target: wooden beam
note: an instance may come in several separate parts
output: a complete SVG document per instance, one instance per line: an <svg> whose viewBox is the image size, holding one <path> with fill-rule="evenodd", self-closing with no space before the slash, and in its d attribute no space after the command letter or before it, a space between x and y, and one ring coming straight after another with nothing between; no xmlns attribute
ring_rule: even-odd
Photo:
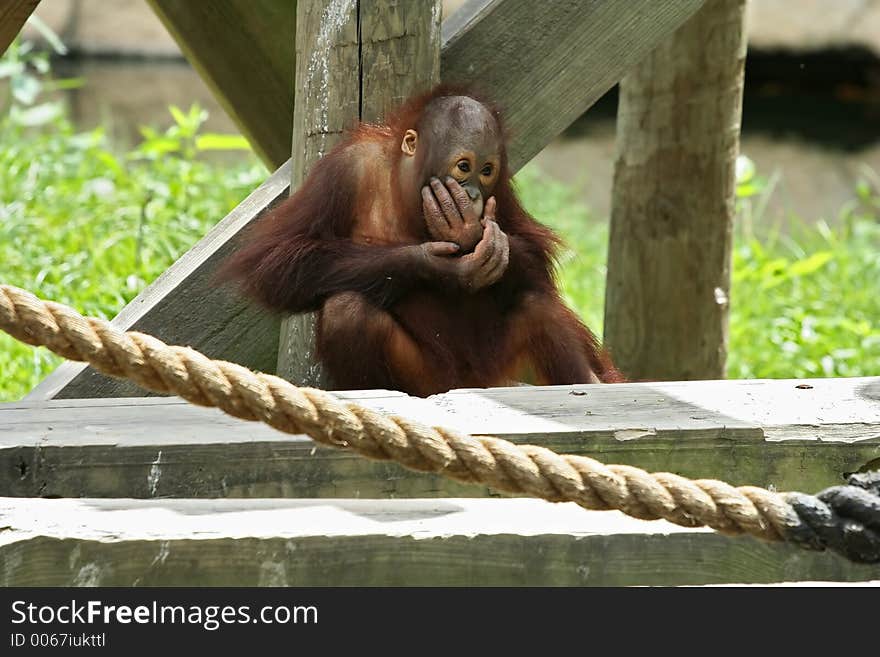
<svg viewBox="0 0 880 657"><path fill-rule="evenodd" d="M652 471L670 471L694 478L718 478L733 484L812 492L843 482L842 474L880 465L880 376L875 378L760 381L732 381L509 388L456 391L422 400L386 390L336 393L379 411L416 419L422 423L545 446L558 452L588 455L606 463L630 464ZM370 461L348 451L319 447L306 437L283 434L261 424L237 420L212 409L198 408L173 397L145 399L57 400L46 403L20 402L0 405L0 496L127 497L478 497L493 494L483 487L457 483L440 476L416 473L389 462Z"/></svg>
<svg viewBox="0 0 880 657"><path fill-rule="evenodd" d="M746 50L745 0L710 0L684 26L640 64L621 82L605 308L605 342L622 372L631 379L667 380L724 378L726 365L732 240L735 199L735 165L738 151Z"/></svg>
<svg viewBox="0 0 880 657"><path fill-rule="evenodd" d="M484 500L180 500L28 500L0 498L0 562L0 586L513 586L555 585L562 586L690 585L803 581L865 582L880 579L880 566L851 564L838 556L745 537L729 538L704 529L682 528L663 521L639 521L615 512L588 512L572 504L554 504L528 499Z"/></svg>
<svg viewBox="0 0 880 657"><path fill-rule="evenodd" d="M233 360L253 369L273 372L279 332L279 319L251 306L238 295L212 281L216 265L232 252L240 231L289 192L290 165L284 165L211 230L208 234L125 307L112 323L119 328L150 333L169 343L192 346L216 358ZM121 397L142 396L146 392L131 383L106 377L82 363L66 362L35 387L28 396L30 400L112 396Z"/></svg>
<svg viewBox="0 0 880 657"><path fill-rule="evenodd" d="M0 7L0 55L3 54L21 30L23 26L38 4L40 0L5 0Z"/></svg>
<svg viewBox="0 0 880 657"><path fill-rule="evenodd" d="M379 122L385 113L413 95L429 89L439 81L440 53L440 0L400 3L390 0L300 0L297 18L298 24L296 87L299 91L295 104L292 191L299 187L311 166L341 138L343 129L360 121ZM330 387L315 357L315 314L293 315L282 322L276 373L301 385Z"/></svg>
<svg viewBox="0 0 880 657"><path fill-rule="evenodd" d="M193 2L189 0L147 0L187 57L214 92L222 106L236 122L269 169L276 169L289 158L294 89L292 85L295 55L294 47L296 0L212 0L208 2Z"/></svg>

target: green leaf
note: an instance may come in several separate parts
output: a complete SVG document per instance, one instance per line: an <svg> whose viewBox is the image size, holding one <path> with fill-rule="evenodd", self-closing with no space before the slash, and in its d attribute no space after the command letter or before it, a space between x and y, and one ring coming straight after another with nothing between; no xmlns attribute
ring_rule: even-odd
<svg viewBox="0 0 880 657"><path fill-rule="evenodd" d="M769 261L762 265L759 271L760 276L764 278L772 276L782 276L788 268L789 262L786 258L777 258Z"/></svg>
<svg viewBox="0 0 880 657"><path fill-rule="evenodd" d="M206 133L197 137L196 142L196 148L201 151L224 150L242 150L247 151L251 150L250 144L246 138L240 135L230 134L210 133Z"/></svg>
<svg viewBox="0 0 880 657"><path fill-rule="evenodd" d="M813 254L807 258L796 262L791 265L786 273L790 277L804 276L816 271L822 267L832 259L833 255L831 251L820 251Z"/></svg>
<svg viewBox="0 0 880 657"><path fill-rule="evenodd" d="M187 126L189 122L186 115L182 112L180 108L172 104L168 108L177 125L183 127Z"/></svg>
<svg viewBox="0 0 880 657"><path fill-rule="evenodd" d="M153 155L161 155L179 151L181 147L179 139L161 137L157 137L143 143L139 149L142 153Z"/></svg>
<svg viewBox="0 0 880 657"><path fill-rule="evenodd" d="M200 125L207 117L207 112L203 110L198 103L193 103L190 107L188 115L188 120L191 125Z"/></svg>
<svg viewBox="0 0 880 657"><path fill-rule="evenodd" d="M0 79L11 77L21 74L25 69L25 64L20 61L10 61L0 60Z"/></svg>
<svg viewBox="0 0 880 657"><path fill-rule="evenodd" d="M35 14L31 14L27 19L27 23L31 25L38 31L58 55L66 55L68 50L59 37L46 23Z"/></svg>
<svg viewBox="0 0 880 657"><path fill-rule="evenodd" d="M63 114L63 105L59 102L51 102L24 109L13 107L10 110L10 119L15 124L26 127L34 127L44 125L54 120Z"/></svg>
<svg viewBox="0 0 880 657"><path fill-rule="evenodd" d="M69 90L81 88L86 85L86 78L82 77L78 77L74 78L67 78L51 80L45 84L45 91L52 91Z"/></svg>
<svg viewBox="0 0 880 657"><path fill-rule="evenodd" d="M158 133L153 127L149 126L140 126L139 131L142 137L146 140L150 140L154 139L158 137Z"/></svg>
<svg viewBox="0 0 880 657"><path fill-rule="evenodd" d="M736 191L736 196L739 198L748 198L757 195L762 190L754 184L750 183L746 183L737 186Z"/></svg>
<svg viewBox="0 0 880 657"><path fill-rule="evenodd" d="M40 80L34 76L29 74L22 74L11 78L11 89L13 96L18 102L26 105L30 105L34 103L42 88Z"/></svg>
<svg viewBox="0 0 880 657"><path fill-rule="evenodd" d="M112 153L103 150L97 153L97 158L101 164L102 164L111 172L114 177L119 177L123 175L124 171Z"/></svg>

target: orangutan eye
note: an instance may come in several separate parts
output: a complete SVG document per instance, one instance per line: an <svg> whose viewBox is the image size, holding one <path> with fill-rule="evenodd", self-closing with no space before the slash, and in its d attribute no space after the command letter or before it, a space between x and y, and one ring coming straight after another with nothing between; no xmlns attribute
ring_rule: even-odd
<svg viewBox="0 0 880 657"><path fill-rule="evenodd" d="M481 172L482 175L488 177L492 175L493 169L493 168L491 164L486 164L483 168Z"/></svg>
<svg viewBox="0 0 880 657"><path fill-rule="evenodd" d="M457 163L457 168L464 173L469 173L471 169L470 170L470 165L468 161L463 159Z"/></svg>

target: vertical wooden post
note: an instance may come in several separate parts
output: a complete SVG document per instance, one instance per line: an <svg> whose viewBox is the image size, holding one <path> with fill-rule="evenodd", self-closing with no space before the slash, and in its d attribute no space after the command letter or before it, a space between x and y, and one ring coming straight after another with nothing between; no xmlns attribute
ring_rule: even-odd
<svg viewBox="0 0 880 657"><path fill-rule="evenodd" d="M293 134L293 167L291 193L302 183L310 167L340 139L343 131L358 121L380 121L386 111L412 95L426 90L439 81L441 0L400 3L393 0L300 0L297 7L296 82ZM315 358L314 340L315 314L293 315L282 323L277 370L279 375L301 385L330 387Z"/></svg>
<svg viewBox="0 0 880 657"><path fill-rule="evenodd" d="M735 185L735 162L738 152L746 42L744 19L746 0L710 0L666 43L658 48L621 81L605 312L605 341L620 369L631 379L710 379L723 377L727 351L731 251Z"/></svg>
<svg viewBox="0 0 880 657"><path fill-rule="evenodd" d="M361 121L380 122L388 111L394 109L411 96L428 90L440 81L441 0L420 0L416 2L400 2L396 0L360 0L361 42Z"/></svg>
<svg viewBox="0 0 880 657"><path fill-rule="evenodd" d="M358 6L356 0L299 0L297 6L295 60L295 87L293 128L291 194L295 192L305 178L311 166L336 144L344 129L359 120L360 94L360 81ZM314 340L315 314L290 315L281 322L277 374L301 385L327 387L315 357Z"/></svg>

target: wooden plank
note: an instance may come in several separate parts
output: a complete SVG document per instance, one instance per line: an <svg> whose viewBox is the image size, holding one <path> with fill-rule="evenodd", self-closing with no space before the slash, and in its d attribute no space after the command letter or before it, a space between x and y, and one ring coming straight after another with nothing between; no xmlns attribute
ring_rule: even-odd
<svg viewBox="0 0 880 657"><path fill-rule="evenodd" d="M810 552L782 544L763 543L751 538L728 538L704 529L681 528L663 521L643 522L615 512L587 512L572 504L552 504L536 500L249 500L28 500L0 498L0 560L0 586L206 586L331 586L688 585L814 580L863 582L880 579L880 566L856 565L832 554Z"/></svg>
<svg viewBox="0 0 880 657"><path fill-rule="evenodd" d="M279 319L253 307L238 295L212 281L216 266L234 249L239 231L288 194L290 166L284 165L211 230L208 234L125 307L112 323L119 328L150 333L169 343L189 345L216 358L233 360L253 369L273 372L279 329ZM66 362L35 387L27 399L72 398L110 396L142 396L146 392L132 383L107 377L81 363Z"/></svg>
<svg viewBox="0 0 880 657"><path fill-rule="evenodd" d="M387 390L336 393L380 411L417 419L423 423L546 446L558 452L584 454L605 462L631 464L652 471L670 471L694 478L718 478L734 484L813 492L842 481L843 473L880 465L880 377L845 379L692 382L506 388L455 391L423 400ZM412 472L389 462L370 461L350 452L316 446L308 437L283 434L261 424L238 421L215 410L191 406L176 398L60 401L0 404L0 496L129 497L477 497L497 494L482 487L457 483L442 477Z"/></svg>
<svg viewBox="0 0 880 657"><path fill-rule="evenodd" d="M410 96L427 90L439 81L440 51L440 0L406 3L389 0L300 0L297 19L299 27L297 49L296 87L299 91L295 105L292 191L300 185L311 166L341 138L342 131L359 121L379 122L385 113ZM331 386L315 357L314 337L316 316L311 313L291 316L282 322L278 354L277 374L299 384L325 388Z"/></svg>
<svg viewBox="0 0 880 657"><path fill-rule="evenodd" d="M635 380L723 379L726 365L733 230L736 196L736 160L738 153L746 51L745 0L710 0L683 26L621 81L605 307L605 343L623 374Z"/></svg>
<svg viewBox="0 0 880 657"><path fill-rule="evenodd" d="M294 40L296 0L212 0L208 2L193 2L189 0L147 0L175 39L189 61L197 70L269 168L274 170L289 159L293 105Z"/></svg>
<svg viewBox="0 0 880 657"><path fill-rule="evenodd" d="M0 7L0 55L3 54L21 30L23 26L38 4L40 0L5 0Z"/></svg>

